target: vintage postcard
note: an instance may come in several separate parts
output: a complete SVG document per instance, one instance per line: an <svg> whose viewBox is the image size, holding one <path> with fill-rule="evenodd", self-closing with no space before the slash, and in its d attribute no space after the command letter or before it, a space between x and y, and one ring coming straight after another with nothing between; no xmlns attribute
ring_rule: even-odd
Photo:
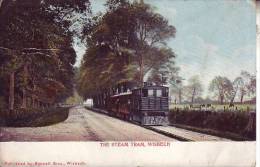
<svg viewBox="0 0 260 167"><path fill-rule="evenodd" d="M236 166L246 167L256 166L257 97L257 69L260 50L259 34L260 30L260 2L251 0L81 0L0 0L0 167L74 167L97 166L176 166L180 167L193 166L215 166L219 167Z"/></svg>

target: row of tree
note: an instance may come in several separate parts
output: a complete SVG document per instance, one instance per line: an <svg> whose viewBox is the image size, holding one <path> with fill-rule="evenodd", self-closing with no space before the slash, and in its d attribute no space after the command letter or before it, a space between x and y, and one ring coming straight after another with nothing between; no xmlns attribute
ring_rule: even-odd
<svg viewBox="0 0 260 167"><path fill-rule="evenodd" d="M73 90L73 80L74 72L73 65L76 59L76 54L72 46L74 34L75 34L71 28L73 23L71 18L77 15L84 16L89 12L89 0L83 0L78 1L70 0L66 1L54 0L1 0L0 5L0 82L0 106L3 109L9 108L10 112L16 108L40 107L52 105L63 100L72 94Z"/></svg>
<svg viewBox="0 0 260 167"><path fill-rule="evenodd" d="M166 75L173 72L176 68L174 63L175 53L167 46L166 41L171 38L175 37L176 30L174 26L170 25L164 17L157 13L155 13L152 7L142 1L114 0L107 0L106 5L107 8L105 13L94 16L90 24L85 24L83 33L85 41L87 45L87 49L82 61L78 78L78 92L85 98L92 97L92 95L122 82L129 81L135 82L140 85L143 83L144 78L149 77L149 81L162 82Z"/></svg>
<svg viewBox="0 0 260 167"><path fill-rule="evenodd" d="M175 98L174 97L176 103L178 98L178 103L182 103L183 98L186 102L193 103L201 103L204 101L211 102L218 101L220 104L227 103L233 104L236 101L243 103L246 96L249 100L255 99L256 95L256 76L251 74L246 71L242 71L240 76L236 77L233 81L223 76L217 76L213 78L209 85L208 91L209 91L207 100L203 100L202 95L204 90L203 85L199 77L200 76L194 76L189 79L186 85L181 82L172 84L172 92Z"/></svg>

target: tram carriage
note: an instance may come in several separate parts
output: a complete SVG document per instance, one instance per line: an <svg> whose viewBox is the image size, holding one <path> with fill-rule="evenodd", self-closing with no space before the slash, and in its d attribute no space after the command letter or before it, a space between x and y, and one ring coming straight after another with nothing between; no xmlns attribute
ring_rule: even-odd
<svg viewBox="0 0 260 167"><path fill-rule="evenodd" d="M116 87L109 90L103 92L93 97L93 102L94 108L99 108L108 111L108 114L113 116L132 121L140 123L142 125L168 125L168 121L169 103L168 105L169 88L165 86L157 85L149 83L144 83L142 87L138 87L131 83L123 83L116 86Z"/></svg>

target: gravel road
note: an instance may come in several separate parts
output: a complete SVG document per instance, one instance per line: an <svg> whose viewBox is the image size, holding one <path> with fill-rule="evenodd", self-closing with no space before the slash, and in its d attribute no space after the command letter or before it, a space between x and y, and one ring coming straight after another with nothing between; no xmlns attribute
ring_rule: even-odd
<svg viewBox="0 0 260 167"><path fill-rule="evenodd" d="M101 114L90 111L84 108L79 106L71 109L69 115L68 119L63 122L56 124L50 126L29 128L30 127L16 128L4 127L0 128L0 141L176 141L176 140L159 134L150 130L141 127L124 121Z"/></svg>

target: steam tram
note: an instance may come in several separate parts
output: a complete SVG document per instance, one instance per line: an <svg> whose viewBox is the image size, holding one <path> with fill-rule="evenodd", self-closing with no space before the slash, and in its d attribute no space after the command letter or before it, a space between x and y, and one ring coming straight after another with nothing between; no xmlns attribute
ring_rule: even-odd
<svg viewBox="0 0 260 167"><path fill-rule="evenodd" d="M119 84L115 87L105 91L93 97L93 107L98 109L102 109L107 111L109 115L136 122L140 123L142 125L168 125L168 119L169 105L168 100L169 92L169 88L165 86L157 85L149 83L145 83L140 87L135 86L133 83L123 83Z"/></svg>

